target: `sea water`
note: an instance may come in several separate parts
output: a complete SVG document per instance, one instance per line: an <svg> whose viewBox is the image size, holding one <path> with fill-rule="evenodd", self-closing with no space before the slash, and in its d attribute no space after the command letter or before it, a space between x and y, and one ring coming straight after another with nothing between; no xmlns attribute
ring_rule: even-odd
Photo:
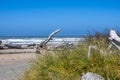
<svg viewBox="0 0 120 80"><path fill-rule="evenodd" d="M39 44L45 40L46 39L48 38L46 37L0 37L0 41L1 40L3 44L7 44L11 43L16 44ZM84 38L82 37L54 37L56 38L52 38L49 42L50 43L57 44L61 44L65 42L76 43L74 42L84 41Z"/></svg>

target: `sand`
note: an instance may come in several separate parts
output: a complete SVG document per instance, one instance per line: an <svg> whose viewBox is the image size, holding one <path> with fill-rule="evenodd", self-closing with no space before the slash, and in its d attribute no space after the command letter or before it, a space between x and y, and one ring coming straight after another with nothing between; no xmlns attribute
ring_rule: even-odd
<svg viewBox="0 0 120 80"><path fill-rule="evenodd" d="M19 78L27 68L29 68L30 63L36 58L36 54L34 49L18 49L20 50L16 49L8 49L6 50L0 50L0 54L1 52L0 57L0 80L18 80Z"/></svg>

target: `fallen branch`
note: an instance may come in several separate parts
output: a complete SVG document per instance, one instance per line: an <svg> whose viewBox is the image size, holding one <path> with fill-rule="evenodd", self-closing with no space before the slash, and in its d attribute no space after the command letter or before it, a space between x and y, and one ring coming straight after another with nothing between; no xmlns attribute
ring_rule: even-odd
<svg viewBox="0 0 120 80"><path fill-rule="evenodd" d="M45 47L47 43L51 40L54 35L60 31L60 29L58 29L56 30L50 34L48 38L40 44L40 47Z"/></svg>
<svg viewBox="0 0 120 80"><path fill-rule="evenodd" d="M101 52L103 55L104 52L96 46L89 46L87 55L88 59L89 60L91 53L91 49L99 50L101 55Z"/></svg>
<svg viewBox="0 0 120 80"><path fill-rule="evenodd" d="M46 40L45 40L37 47L37 51L35 52L40 53L40 50L39 52L40 48L45 48L47 43L51 40L54 35L60 31L60 29L58 29L56 30L50 34Z"/></svg>

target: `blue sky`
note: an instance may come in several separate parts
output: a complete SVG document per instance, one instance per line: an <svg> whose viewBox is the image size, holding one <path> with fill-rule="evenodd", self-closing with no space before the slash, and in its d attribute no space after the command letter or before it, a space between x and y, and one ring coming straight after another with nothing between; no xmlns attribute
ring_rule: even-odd
<svg viewBox="0 0 120 80"><path fill-rule="evenodd" d="M56 29L61 29L61 32L57 35L60 36L79 36L84 35L88 33L88 31L92 33L92 32L97 31L104 31L104 29L109 28L119 28L120 26L120 1L118 0L0 0L0 36L46 36L50 33Z"/></svg>

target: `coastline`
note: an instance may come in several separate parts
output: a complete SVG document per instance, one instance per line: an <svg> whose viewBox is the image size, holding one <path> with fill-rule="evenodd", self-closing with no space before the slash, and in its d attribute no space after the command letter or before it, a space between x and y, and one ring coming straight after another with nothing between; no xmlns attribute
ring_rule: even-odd
<svg viewBox="0 0 120 80"><path fill-rule="evenodd" d="M34 46L31 50L30 48L28 49L29 48L25 49L27 48L21 49L13 49L15 48L11 49L7 48L8 49L0 49L0 80L17 80L22 74L22 72L28 68L29 68L30 62L34 60L37 56L35 55L38 55L34 52L36 52L36 48ZM19 38L6 38L8 39L0 39L1 40L2 40L3 43L1 44L5 45L6 43L9 44L9 43L22 45L26 45L36 43L34 44L39 44L46 38L21 38L23 39ZM64 43L67 42L74 44L80 40L84 39L82 38L55 38L57 37L54 38L48 42L47 46L49 47L47 48L51 48L59 46L62 44L66 44Z"/></svg>

